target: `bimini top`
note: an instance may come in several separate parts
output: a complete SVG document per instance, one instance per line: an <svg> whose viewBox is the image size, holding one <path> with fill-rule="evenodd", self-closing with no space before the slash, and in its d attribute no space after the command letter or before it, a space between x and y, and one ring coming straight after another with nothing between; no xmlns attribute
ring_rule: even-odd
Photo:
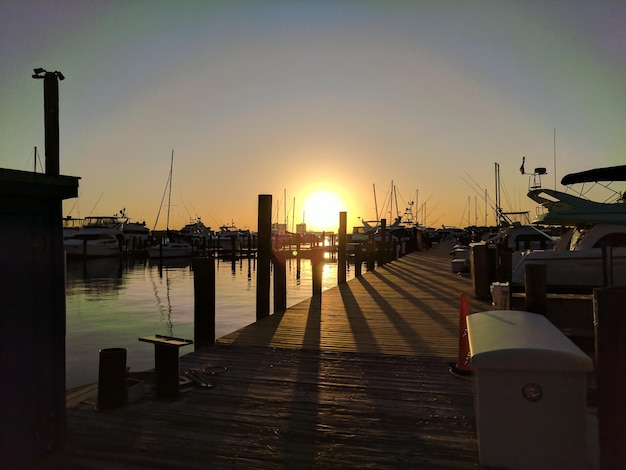
<svg viewBox="0 0 626 470"><path fill-rule="evenodd" d="M561 179L561 184L567 185L590 182L609 181L626 181L626 165L619 165L617 166L593 169L566 175Z"/></svg>

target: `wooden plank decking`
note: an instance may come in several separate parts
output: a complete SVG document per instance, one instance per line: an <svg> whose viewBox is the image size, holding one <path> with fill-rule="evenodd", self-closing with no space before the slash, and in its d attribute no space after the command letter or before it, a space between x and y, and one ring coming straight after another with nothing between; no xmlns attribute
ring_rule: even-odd
<svg viewBox="0 0 626 470"><path fill-rule="evenodd" d="M448 363L456 361L458 343L459 293L466 292L471 312L487 310L490 306L473 298L470 280L453 274L446 244L427 252L417 252L323 293L322 298L307 301L219 339L216 345L181 357L181 369L192 369L204 374L213 387L192 387L175 401L158 400L150 387L141 400L111 411L95 411L96 395L77 395L67 413L68 438L66 448L42 462L42 468L235 468L430 468L453 469L479 468L473 411L471 382L453 377L448 371ZM149 384L152 373L141 375Z"/></svg>

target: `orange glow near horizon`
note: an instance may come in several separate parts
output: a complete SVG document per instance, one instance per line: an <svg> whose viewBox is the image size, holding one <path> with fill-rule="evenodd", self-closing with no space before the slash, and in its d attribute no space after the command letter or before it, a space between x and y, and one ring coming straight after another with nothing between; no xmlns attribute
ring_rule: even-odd
<svg viewBox="0 0 626 470"><path fill-rule="evenodd" d="M346 211L346 205L340 196L331 190L324 189L314 191L305 197L305 201L303 205L304 215L304 220L309 231L324 231L337 232L339 225L339 212Z"/></svg>

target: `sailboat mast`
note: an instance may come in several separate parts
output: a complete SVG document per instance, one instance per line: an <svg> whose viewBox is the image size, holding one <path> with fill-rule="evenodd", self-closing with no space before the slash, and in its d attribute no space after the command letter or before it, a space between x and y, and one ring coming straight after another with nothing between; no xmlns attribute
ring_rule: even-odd
<svg viewBox="0 0 626 470"><path fill-rule="evenodd" d="M396 213L395 217L400 216L398 203L397 201L397 197L396 188L392 179L392 183L393 197L395 202L396 208ZM395 220L391 213L390 214L390 223L393 223L394 219ZM392 209L393 207L393 201L392 203Z"/></svg>
<svg viewBox="0 0 626 470"><path fill-rule="evenodd" d="M557 166L556 145L556 128L554 128L553 138L554 166L554 188L556 191L557 187L557 177L556 179L557 171Z"/></svg>
<svg viewBox="0 0 626 470"><path fill-rule="evenodd" d="M378 207L377 202L376 193L375 184L373 184L373 190L375 207L376 217L376 221L380 220L379 219Z"/></svg>
<svg viewBox="0 0 626 470"><path fill-rule="evenodd" d="M420 218L419 215L419 203L418 205L419 199L419 191L420 190L416 189L415 201L414 206L415 213L414 218L416 224L417 226L421 225L419 223Z"/></svg>
<svg viewBox="0 0 626 470"><path fill-rule="evenodd" d="M499 169L499 164L495 161L495 222L497 227L501 226L500 207L500 192Z"/></svg>
<svg viewBox="0 0 626 470"><path fill-rule="evenodd" d="M169 230L170 208L171 202L172 179L173 169L173 162L174 150L172 150L171 159L170 171L169 178L169 183L168 204L168 208L167 215L166 228L168 232Z"/></svg>

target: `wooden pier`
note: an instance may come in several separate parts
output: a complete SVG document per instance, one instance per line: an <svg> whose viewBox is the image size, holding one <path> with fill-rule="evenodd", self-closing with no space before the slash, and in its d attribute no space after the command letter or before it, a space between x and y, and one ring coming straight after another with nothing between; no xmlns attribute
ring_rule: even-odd
<svg viewBox="0 0 626 470"><path fill-rule="evenodd" d="M175 401L158 399L149 385L143 398L114 410L95 411L97 386L82 388L68 394L67 426L68 434L65 449L41 461L41 468L333 468L464 469L479 468L472 396L472 382L454 377L448 371L448 363L457 361L460 293L471 293L471 281L450 271L449 246L444 244L426 252L415 252L286 310L284 314L275 314L219 339L215 345L180 357L181 371L192 370L211 386L190 385ZM470 312L489 310L489 305L468 294ZM153 384L152 371L133 375Z"/></svg>

